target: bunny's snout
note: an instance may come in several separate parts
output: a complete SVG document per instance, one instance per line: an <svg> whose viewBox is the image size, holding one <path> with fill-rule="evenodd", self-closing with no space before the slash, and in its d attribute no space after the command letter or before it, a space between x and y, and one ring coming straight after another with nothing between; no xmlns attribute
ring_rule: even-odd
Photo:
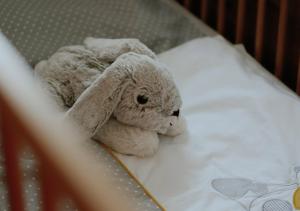
<svg viewBox="0 0 300 211"><path fill-rule="evenodd" d="M179 109L175 111L172 113L172 116L177 116L178 117L180 113L180 110Z"/></svg>

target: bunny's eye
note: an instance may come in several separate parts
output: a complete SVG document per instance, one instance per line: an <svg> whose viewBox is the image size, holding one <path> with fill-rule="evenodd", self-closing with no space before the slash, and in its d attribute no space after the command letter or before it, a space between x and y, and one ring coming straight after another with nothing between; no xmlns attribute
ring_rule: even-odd
<svg viewBox="0 0 300 211"><path fill-rule="evenodd" d="M137 102L140 104L146 104L148 101L148 97L147 97L143 95L138 95L137 98Z"/></svg>

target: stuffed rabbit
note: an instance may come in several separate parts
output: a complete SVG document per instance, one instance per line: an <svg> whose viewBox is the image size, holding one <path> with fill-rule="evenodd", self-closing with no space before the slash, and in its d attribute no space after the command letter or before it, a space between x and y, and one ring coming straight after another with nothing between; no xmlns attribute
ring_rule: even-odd
<svg viewBox="0 0 300 211"><path fill-rule="evenodd" d="M88 138L94 138L109 146L114 150L121 153L139 156L149 156L155 153L159 145L159 139L158 134L173 136L180 134L185 129L185 122L180 114L181 100L178 90L170 74L165 66L159 62L154 53L143 44L135 39L103 39L87 38L83 45L63 47L56 52L46 61L42 61L36 65L35 70L37 77L41 79L46 88L60 107L66 110L66 118L75 122Z"/></svg>

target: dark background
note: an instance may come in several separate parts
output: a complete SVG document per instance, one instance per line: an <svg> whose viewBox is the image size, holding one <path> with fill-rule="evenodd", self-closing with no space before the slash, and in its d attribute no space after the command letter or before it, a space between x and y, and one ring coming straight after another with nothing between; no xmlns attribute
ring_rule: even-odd
<svg viewBox="0 0 300 211"><path fill-rule="evenodd" d="M285 55L283 69L282 81L292 89L296 91L297 81L298 67L300 51L300 0L288 0L288 12L287 29L285 43ZM280 0L266 0L266 5L265 16L263 53L261 62L270 72L274 73L274 70L278 24ZM245 21L244 44L247 50L250 54L254 55L255 29L256 25L257 5L257 0L247 0L246 7ZM227 39L234 43L236 22L237 6L238 0L226 0L225 26L224 35ZM207 24L216 30L218 0L207 0ZM178 0L179 3L183 5L188 3L190 11L199 18L201 9L201 0L189 0L191 1Z"/></svg>

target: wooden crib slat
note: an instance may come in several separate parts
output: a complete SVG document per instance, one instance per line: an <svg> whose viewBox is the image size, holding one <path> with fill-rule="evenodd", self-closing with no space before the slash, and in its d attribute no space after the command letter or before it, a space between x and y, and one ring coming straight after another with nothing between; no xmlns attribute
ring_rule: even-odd
<svg viewBox="0 0 300 211"><path fill-rule="evenodd" d="M257 11L256 28L255 47L255 58L259 61L261 61L262 55L263 46L264 28L265 10L265 0L258 0Z"/></svg>
<svg viewBox="0 0 300 211"><path fill-rule="evenodd" d="M299 96L300 94L300 55L298 58L298 65L297 80L297 90L296 91Z"/></svg>
<svg viewBox="0 0 300 211"><path fill-rule="evenodd" d="M201 0L201 5L200 3L201 8L199 9L201 9L200 14L200 16L203 21L207 21L207 11L208 7L207 9L208 4L207 0Z"/></svg>
<svg viewBox="0 0 300 211"><path fill-rule="evenodd" d="M40 162L39 170L39 174L41 182L41 189L43 205L42 206L44 211L52 211L57 210L57 203L60 196L57 182L58 182L53 171L51 175L50 174L49 169L53 169L45 162L41 163Z"/></svg>
<svg viewBox="0 0 300 211"><path fill-rule="evenodd" d="M284 59L285 40L286 30L287 17L288 5L288 1L286 0L281 0L280 3L279 23L278 24L277 43L277 47L275 63L275 75L279 78L283 77L282 76L282 71Z"/></svg>
<svg viewBox="0 0 300 211"><path fill-rule="evenodd" d="M18 139L18 131L15 130L14 120L12 116L9 111L3 103L1 99L0 100L1 107L0 109L2 117L1 126L1 130L3 141L2 139L3 147L4 159L6 175L6 179L8 186L8 190L9 202L12 211L20 211L24 210L24 206L22 186L22 179L19 164L19 157L20 143Z"/></svg>
<svg viewBox="0 0 300 211"><path fill-rule="evenodd" d="M225 33L224 32L225 24L225 14L226 10L225 9L225 5L226 1L224 0L219 0L218 2L218 6L217 11L218 9L217 20L217 31L221 34Z"/></svg>
<svg viewBox="0 0 300 211"><path fill-rule="evenodd" d="M188 9L190 8L190 0L184 0L184 2L183 3L185 8Z"/></svg>
<svg viewBox="0 0 300 211"><path fill-rule="evenodd" d="M246 4L246 0L238 0L237 11L237 16L236 33L235 42L237 43L241 43L243 42L244 30L244 25Z"/></svg>

